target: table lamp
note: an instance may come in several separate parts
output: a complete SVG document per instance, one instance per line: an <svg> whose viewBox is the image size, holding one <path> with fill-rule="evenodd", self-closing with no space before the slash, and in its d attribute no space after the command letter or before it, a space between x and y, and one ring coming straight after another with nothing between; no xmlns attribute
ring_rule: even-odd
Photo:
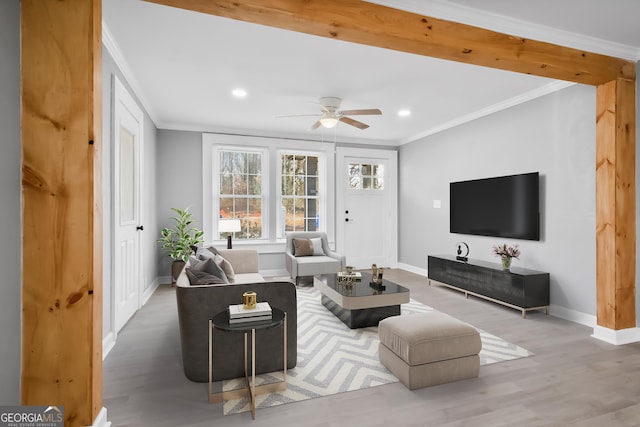
<svg viewBox="0 0 640 427"><path fill-rule="evenodd" d="M232 249L232 234L235 232L241 231L241 223L240 219L221 219L219 222L219 233L230 233L227 237L227 249Z"/></svg>

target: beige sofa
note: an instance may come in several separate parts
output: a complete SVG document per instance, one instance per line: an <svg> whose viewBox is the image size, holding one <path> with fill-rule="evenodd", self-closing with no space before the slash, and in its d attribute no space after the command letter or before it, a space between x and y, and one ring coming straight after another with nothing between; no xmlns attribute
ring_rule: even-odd
<svg viewBox="0 0 640 427"><path fill-rule="evenodd" d="M219 249L219 254L230 262L235 272L235 283L212 285L190 285L184 268L176 281L176 293L181 343L183 366L186 377L192 381L201 382L208 382L208 320L217 313L226 310L229 305L242 303L242 293L249 290L256 291L258 302L267 301L272 306L284 310L287 314L287 365L289 369L295 367L297 360L297 305L295 284L288 282L266 282L259 272L259 257L257 251L238 249L225 250ZM213 380L217 381L245 376L243 357L244 347L243 334L239 332L225 332L213 329ZM283 346L283 328L279 327L259 331L256 335L256 374L281 371L284 363Z"/></svg>

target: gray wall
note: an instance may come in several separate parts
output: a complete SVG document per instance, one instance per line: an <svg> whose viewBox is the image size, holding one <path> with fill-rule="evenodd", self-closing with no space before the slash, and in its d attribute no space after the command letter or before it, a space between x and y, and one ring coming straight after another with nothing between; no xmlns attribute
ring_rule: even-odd
<svg viewBox="0 0 640 427"><path fill-rule="evenodd" d="M155 255L156 237L154 231L157 227L157 216L155 210L157 189L156 182L156 155L157 135L158 131L153 121L107 50L103 45L102 54L103 122L103 163L102 167L103 191L103 255L103 296L104 300L103 313L103 338L112 332L113 321L112 316L113 280L112 276L113 224L113 191L112 187L113 153L112 135L113 119L113 76L116 75L139 105L144 114L144 149L143 153L142 214L141 223L144 227L141 237L141 245L143 289L150 289L157 279L157 259Z"/></svg>
<svg viewBox="0 0 640 427"><path fill-rule="evenodd" d="M470 246L470 258L499 262L491 253L491 245L504 242L521 244L522 258L514 261L514 265L549 272L551 276L551 301L558 314L570 317L577 314L596 315L595 276L595 88L576 85L563 90L401 147L399 155L400 173L400 233L399 252L400 262L426 270L426 255L455 254L455 242L464 241ZM509 239L449 234L449 182L528 172L540 171L541 177L541 241L515 241ZM442 200L442 209L433 209L433 200Z"/></svg>
<svg viewBox="0 0 640 427"><path fill-rule="evenodd" d="M15 405L20 403L21 335L21 234L21 172L20 107L20 0L5 0L0 2L0 144L2 151L0 159L0 233L3 242L0 260L0 269L2 276L0 284L0 362L0 405Z"/></svg>
<svg viewBox="0 0 640 427"><path fill-rule="evenodd" d="M156 176L158 193L156 203L157 222L155 228L149 230L157 239L160 235L160 230L165 227L172 227L173 223L170 219L174 214L171 207L182 208L190 207L196 227L202 229L203 196L202 179L202 132L158 130L158 146L156 154ZM170 276L171 260L166 254L161 251L160 245L156 244L155 256L157 269L156 274L160 277Z"/></svg>

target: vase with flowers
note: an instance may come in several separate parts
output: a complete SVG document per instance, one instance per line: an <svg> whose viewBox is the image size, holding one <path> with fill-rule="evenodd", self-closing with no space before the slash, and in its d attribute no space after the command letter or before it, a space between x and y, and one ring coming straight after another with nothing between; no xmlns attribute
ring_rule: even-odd
<svg viewBox="0 0 640 427"><path fill-rule="evenodd" d="M495 255L501 258L503 270L510 270L511 262L513 258L519 259L520 254L520 250L518 245L516 244L508 246L506 243L501 245L493 245L493 251Z"/></svg>

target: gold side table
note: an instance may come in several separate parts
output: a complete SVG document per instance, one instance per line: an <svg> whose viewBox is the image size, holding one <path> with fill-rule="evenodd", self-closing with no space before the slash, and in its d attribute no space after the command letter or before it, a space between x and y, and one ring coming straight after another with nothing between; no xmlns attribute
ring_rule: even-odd
<svg viewBox="0 0 640 427"><path fill-rule="evenodd" d="M255 397L260 394L269 393L286 390L287 352L287 317L286 312L272 306L272 318L266 321L246 322L230 324L228 311L219 312L209 320L209 403L215 403L245 397L250 399L252 419L255 419ZM213 392L212 375L213 371L212 360L212 354L213 328L227 332L244 332L244 367L246 384L244 388L227 391ZM283 381L258 386L255 385L255 358L256 354L255 341L256 330L272 328L283 324L283 353L284 357L283 370ZM249 378L248 363L248 337L251 333L251 379Z"/></svg>

